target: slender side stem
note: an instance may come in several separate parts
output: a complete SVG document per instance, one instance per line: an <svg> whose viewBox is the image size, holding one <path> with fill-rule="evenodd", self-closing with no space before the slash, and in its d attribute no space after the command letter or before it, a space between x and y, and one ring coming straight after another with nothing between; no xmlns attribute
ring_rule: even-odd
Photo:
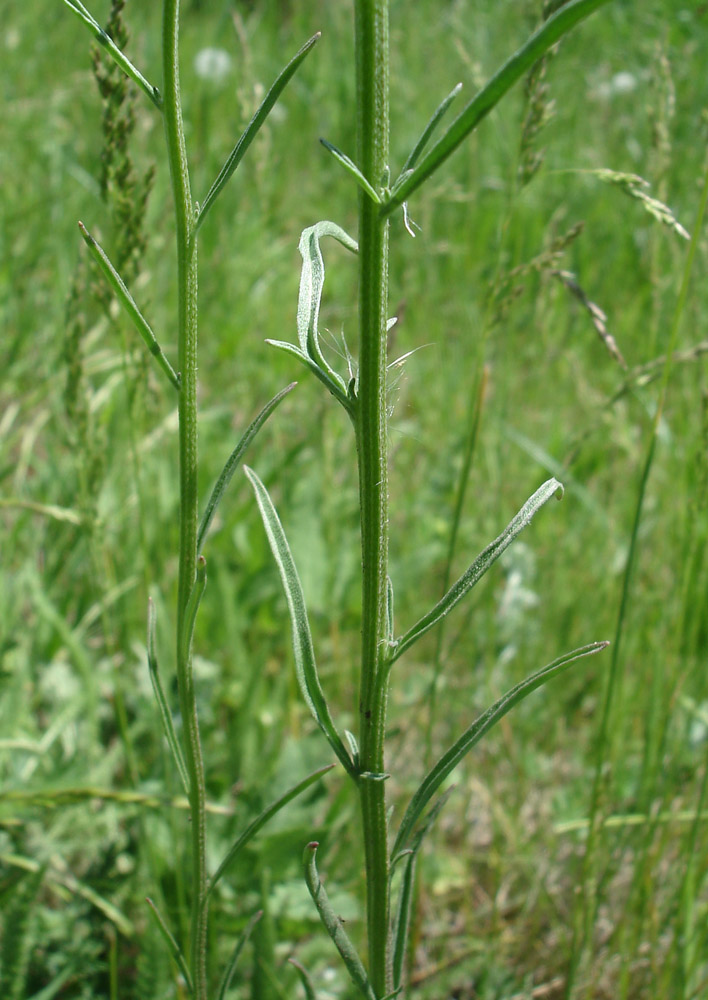
<svg viewBox="0 0 708 1000"><path fill-rule="evenodd" d="M363 590L362 595L362 659L360 689L360 761L363 774L360 785L366 864L369 977L376 996L382 997L391 990L389 954L389 871L385 787L383 777L387 689L387 671L385 661L388 530L386 374L387 264L388 236L386 222L379 217L378 207L366 193L359 191L359 321L360 325L359 394L356 428L361 516ZM358 164L373 188L380 190L388 159L388 0L356 0L355 13Z"/></svg>
<svg viewBox="0 0 708 1000"><path fill-rule="evenodd" d="M191 637L185 627L187 608L196 577L198 513L197 506L197 262L194 207L191 195L180 100L178 43L179 37L179 0L163 0L163 35L164 117L176 221L178 266L178 352L181 381L179 395L180 541L177 628L177 669L180 709L184 726L185 760L189 777L189 796L191 819L192 861L191 945L189 959L196 1000L207 1000L206 964L207 886L204 772L192 672Z"/></svg>

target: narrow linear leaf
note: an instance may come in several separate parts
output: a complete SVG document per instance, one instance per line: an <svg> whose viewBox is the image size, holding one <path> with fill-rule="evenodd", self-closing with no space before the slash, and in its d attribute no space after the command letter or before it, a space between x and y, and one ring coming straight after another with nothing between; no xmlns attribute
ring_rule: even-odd
<svg viewBox="0 0 708 1000"><path fill-rule="evenodd" d="M180 380L164 354L150 326L143 316L119 274L115 269L102 248L86 229L82 222L78 222L79 228L82 236L110 286L148 348L174 387L180 390Z"/></svg>
<svg viewBox="0 0 708 1000"><path fill-rule="evenodd" d="M323 138L320 138L320 142L356 181L374 203L381 205L381 199L379 195L352 159L334 145Z"/></svg>
<svg viewBox="0 0 708 1000"><path fill-rule="evenodd" d="M453 89L443 100L436 109L413 148L404 165L401 173L404 174L415 166L433 134L439 124L450 106L463 87L461 81Z"/></svg>
<svg viewBox="0 0 708 1000"><path fill-rule="evenodd" d="M281 402L295 387L297 383L292 382L269 401L248 427L241 439L230 455L216 483L213 488L200 523L197 540L197 553L200 554L210 526L219 504L232 479L235 472L248 448L265 422Z"/></svg>
<svg viewBox="0 0 708 1000"><path fill-rule="evenodd" d="M552 678L566 670L575 660L595 654L610 645L606 640L586 645L563 655L512 688L480 716L474 722L429 772L414 795L404 815L391 855L395 857L407 846L415 825L428 803L447 777L479 740L517 704Z"/></svg>
<svg viewBox="0 0 708 1000"><path fill-rule="evenodd" d="M181 649L184 656L188 658L192 643L197 614L206 586L207 579L206 568L206 560L203 555L199 555L197 560L196 577L185 610L183 627L181 637Z"/></svg>
<svg viewBox="0 0 708 1000"><path fill-rule="evenodd" d="M179 944L170 930L154 902L151 898L147 897L146 901L149 907L149 911L169 950L173 958L176 962L185 981L190 995L194 997L194 990L186 959Z"/></svg>
<svg viewBox="0 0 708 1000"><path fill-rule="evenodd" d="M44 877L44 867L40 867L35 871L23 876L13 888L9 899L4 899L2 927L2 952L0 966L0 995L5 1000L22 1000L26 995L26 980L33 941L32 928L36 900Z"/></svg>
<svg viewBox="0 0 708 1000"><path fill-rule="evenodd" d="M394 593L393 584L390 576L387 576L386 587L386 638L389 643L393 642L394 638Z"/></svg>
<svg viewBox="0 0 708 1000"><path fill-rule="evenodd" d="M537 512L550 498L563 492L563 486L557 479L551 478L542 485L526 502L500 535L484 549L461 577L456 581L439 602L401 637L394 643L388 662L393 663L407 649L455 607L459 602L478 582L487 571L529 523Z"/></svg>
<svg viewBox="0 0 708 1000"><path fill-rule="evenodd" d="M234 172L286 86L302 62L320 38L322 33L318 32L308 40L281 72L273 84L251 120L239 139L205 197L196 220L196 229L198 230L212 205Z"/></svg>
<svg viewBox="0 0 708 1000"><path fill-rule="evenodd" d="M148 604L148 624L147 653L150 678L160 714L163 729L171 752L176 765L185 794L189 795L189 783L188 774L182 751L175 731L171 712L160 679L155 646L156 615L155 604L150 597Z"/></svg>
<svg viewBox="0 0 708 1000"><path fill-rule="evenodd" d="M293 958L289 958L289 962L296 970L304 989L306 1000L316 1000L316 996L313 983L309 974L299 961Z"/></svg>
<svg viewBox="0 0 708 1000"><path fill-rule="evenodd" d="M219 986L217 992L217 1000L224 1000L225 996L229 989L235 972L238 960L245 945L248 941L253 929L263 915L263 910L256 912L247 925L237 942L225 969Z"/></svg>
<svg viewBox="0 0 708 1000"><path fill-rule="evenodd" d="M610 0L573 0L550 17L500 69L467 105L445 133L416 167L395 186L390 197L381 207L381 216L387 216L399 206L429 177L437 170L536 61L577 24Z"/></svg>
<svg viewBox="0 0 708 1000"><path fill-rule="evenodd" d="M311 842L305 849L303 859L306 884L319 913L320 917L342 958L353 981L368 1000L376 1000L376 996L370 983L365 969L354 947L345 931L341 920L335 912L322 885L316 866L316 851L319 845L317 842Z"/></svg>
<svg viewBox="0 0 708 1000"><path fill-rule="evenodd" d="M328 764L312 773L298 783L263 811L242 833L229 850L209 883L207 894L207 898L212 892L236 856L264 825L286 805L317 781L336 765Z"/></svg>
<svg viewBox="0 0 708 1000"><path fill-rule="evenodd" d="M158 88L149 83L145 78L118 47L82 3L78 0L62 0L65 4L89 29L97 41L106 51L127 76L134 81L158 109L162 111L163 103L162 97Z"/></svg>
<svg viewBox="0 0 708 1000"><path fill-rule="evenodd" d="M352 402L343 386L343 381L334 373L334 379L314 361L297 346L286 342L267 339L266 343L294 356L319 380L323 383L336 399L352 414Z"/></svg>
<svg viewBox="0 0 708 1000"><path fill-rule="evenodd" d="M403 872L398 904L392 930L393 950L393 985L399 991L402 987L403 970L408 941L411 914L412 908L415 870L418 854L424 839L432 827L453 789L449 788L437 801L427 815L422 826L416 833L411 847L405 854L405 866ZM391 864L392 870L396 863L397 858L393 858Z"/></svg>
<svg viewBox="0 0 708 1000"><path fill-rule="evenodd" d="M302 586L283 528L271 499L265 487L253 470L244 466L245 472L253 487L270 546L280 573L290 613L297 677L304 699L340 761L351 776L356 780L358 775L332 720L318 676L311 634Z"/></svg>

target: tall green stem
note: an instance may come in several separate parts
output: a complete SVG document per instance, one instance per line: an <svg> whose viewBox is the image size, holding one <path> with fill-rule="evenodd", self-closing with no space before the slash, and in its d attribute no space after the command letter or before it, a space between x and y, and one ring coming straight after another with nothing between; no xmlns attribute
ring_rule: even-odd
<svg viewBox="0 0 708 1000"><path fill-rule="evenodd" d="M192 672L191 636L185 626L189 601L196 579L198 513L197 506L197 257L194 207L192 202L181 109L179 78L179 0L163 0L163 55L164 117L176 222L178 267L178 350L180 378L179 407L180 537L177 631L177 669L180 707L184 729L185 757L189 778L189 795L191 823L193 889L192 893L190 962L195 1000L207 1000L206 963L207 887L204 773Z"/></svg>
<svg viewBox="0 0 708 1000"><path fill-rule="evenodd" d="M367 919L370 981L377 996L381 997L390 991L389 948L389 871L384 766L384 743L387 695L387 673L385 661L388 537L386 370L387 270L387 226L367 193L359 192L359 322L360 326L359 397L357 416L357 443L360 499L363 582L362 601L362 657L360 691L360 761L363 774L360 784L367 885ZM355 17L358 163L366 179L378 191L387 168L389 132L388 101L388 0L356 0Z"/></svg>

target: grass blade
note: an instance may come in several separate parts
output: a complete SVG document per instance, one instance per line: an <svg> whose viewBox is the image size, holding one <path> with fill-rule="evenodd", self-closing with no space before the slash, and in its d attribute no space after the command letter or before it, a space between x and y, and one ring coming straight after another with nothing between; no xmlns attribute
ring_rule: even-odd
<svg viewBox="0 0 708 1000"><path fill-rule="evenodd" d="M257 922L261 919L264 911L257 911L248 923L236 944L226 967L216 995L216 1000L223 1000L230 987L238 960L245 945L248 941L252 931Z"/></svg>
<svg viewBox="0 0 708 1000"><path fill-rule="evenodd" d="M309 974L305 968L296 960L292 958L289 958L289 962L297 971L305 993L306 1000L316 1000L316 996L313 983Z"/></svg>
<svg viewBox="0 0 708 1000"><path fill-rule="evenodd" d="M180 390L180 380L164 354L150 326L143 316L119 274L115 269L102 248L86 229L82 222L78 222L79 229L89 249L121 305L129 317L148 348L174 387Z"/></svg>
<svg viewBox="0 0 708 1000"><path fill-rule="evenodd" d="M578 23L610 0L573 0L550 17L500 69L466 106L447 131L411 172L403 175L393 189L390 198L382 205L381 214L386 216L399 206L429 177L436 171L536 61Z"/></svg>
<svg viewBox="0 0 708 1000"><path fill-rule="evenodd" d="M0 995L5 1000L19 1000L26 995L26 980L29 967L30 953L33 945L32 930L34 908L44 875L44 867L38 867L36 871L23 875L11 891L10 900L4 899L4 918L2 922L2 952L0 958Z"/></svg>
<svg viewBox="0 0 708 1000"><path fill-rule="evenodd" d="M319 845L317 842L311 842L305 849L303 860L306 884L319 913L320 917L342 958L353 981L368 1000L376 1000L376 996L360 958L344 929L342 921L335 912L322 885L316 866L316 851Z"/></svg>
<svg viewBox="0 0 708 1000"><path fill-rule="evenodd" d="M194 996L194 991L190 974L186 959L180 946L164 920L153 900L148 897L145 899L155 923L169 949L170 953L178 966L187 986L190 995Z"/></svg>
<svg viewBox="0 0 708 1000"><path fill-rule="evenodd" d="M205 197L196 220L196 229L198 230L212 205L234 172L286 86L300 65L322 35L318 32L308 40L281 72L273 84L251 120L239 139Z"/></svg>
<svg viewBox="0 0 708 1000"><path fill-rule="evenodd" d="M150 84L113 41L82 3L78 0L62 0L65 4L90 30L96 40L105 50L128 77L134 81L158 109L162 110L163 103L161 94L157 87Z"/></svg>
<svg viewBox="0 0 708 1000"><path fill-rule="evenodd" d="M149 598L148 607L148 626L147 653L150 676L165 735L179 774L185 794L189 795L189 779L182 751L175 731L171 712L160 679L155 647L156 612L153 600Z"/></svg>
<svg viewBox="0 0 708 1000"><path fill-rule="evenodd" d="M394 643L389 660L391 664L416 641L452 610L459 602L480 579L529 523L540 508L553 496L558 494L562 497L563 485L553 477L545 482L526 502L500 535L484 549L463 575L456 581L439 602L401 637Z"/></svg>
<svg viewBox="0 0 708 1000"><path fill-rule="evenodd" d="M610 645L606 640L586 645L561 656L515 686L499 699L478 718L440 759L427 775L414 795L404 815L392 852L393 859L406 847L416 823L428 803L448 776L477 742L516 705L534 691L565 670L576 660L596 653Z"/></svg>
<svg viewBox="0 0 708 1000"><path fill-rule="evenodd" d="M462 83L458 83L448 95L443 100L437 108L430 119L408 157L401 172L403 174L412 169L421 156L431 137L440 122L457 95L458 95L462 88Z"/></svg>
<svg viewBox="0 0 708 1000"><path fill-rule="evenodd" d="M249 842L264 825L286 805L318 780L336 765L329 764L312 773L289 790L261 813L244 831L229 850L209 883L208 895L211 893L240 850Z"/></svg>
<svg viewBox="0 0 708 1000"><path fill-rule="evenodd" d="M235 472L245 453L262 426L286 395L292 391L297 383L292 382L269 401L252 422L249 426L241 439L230 455L211 493L199 526L197 541L197 554L201 553L205 539L217 508L232 479Z"/></svg>
<svg viewBox="0 0 708 1000"><path fill-rule="evenodd" d="M332 720L318 676L311 634L302 586L283 528L271 499L265 487L253 470L245 466L244 470L253 487L270 546L279 569L286 596L292 624L294 653L298 680L304 699L340 761L351 776L356 780L358 775Z"/></svg>
<svg viewBox="0 0 708 1000"><path fill-rule="evenodd" d="M381 204L381 199L379 195L352 159L334 145L323 138L320 138L320 142L358 183L363 190L375 204Z"/></svg>

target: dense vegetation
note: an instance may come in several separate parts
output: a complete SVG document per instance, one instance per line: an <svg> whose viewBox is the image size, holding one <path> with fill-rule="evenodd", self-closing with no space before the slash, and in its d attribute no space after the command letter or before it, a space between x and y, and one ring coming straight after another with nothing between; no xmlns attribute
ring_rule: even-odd
<svg viewBox="0 0 708 1000"><path fill-rule="evenodd" d="M460 608L394 667L389 739L394 801L405 803L429 765L479 712L534 669L591 640L612 639L612 649L586 660L517 707L454 773L454 789L420 855L409 976L421 998L562 997L570 970L576 998L700 998L708 988L706 892L708 425L706 239L701 234L683 308L681 292L706 169L708 8L704 5L612 2L576 30L493 114L409 204L416 239L392 219L391 337L390 437L391 567L402 628L418 620L545 478L565 484L564 502L548 506ZM2 570L0 577L0 879L3 997L173 997L177 975L144 900L153 896L181 941L188 937L188 820L178 776L165 744L146 663L147 596L157 609L157 648L168 697L174 705L172 618L177 583L176 413L170 387L108 296L75 228L82 217L110 248L168 352L174 352L174 251L163 133L145 100L98 62L103 106L84 31L59 3L13 5L2 26L4 130L0 156L2 372L0 403ZM314 380L264 340L294 341L302 230L324 217L356 232L354 185L316 140L353 152L354 78L350 3L194 0L182 10L183 95L194 190L203 194L286 58L318 30L322 32L201 234L200 495L204 497L249 421L278 390L298 378L247 457L276 500L305 589L323 684L341 726L354 728L360 613L358 497L349 423ZM250 486L238 472L209 538L209 581L194 637L213 868L242 830L278 795L333 758L297 692L286 605ZM358 803L340 768L316 783L260 831L214 893L210 952L221 966L256 910L264 910L238 966L233 995L272 999L302 990L289 956L306 966L319 997L346 995L349 984L304 886L303 846L316 839L329 895L356 943L364 939ZM392 167L399 169L437 102L461 80L465 101L542 19L541 0L391 2ZM355 269L346 251L331 243L320 323L332 363L345 374L356 342ZM127 53L159 79L159 5L126 4ZM672 366L663 363L676 329Z"/></svg>

